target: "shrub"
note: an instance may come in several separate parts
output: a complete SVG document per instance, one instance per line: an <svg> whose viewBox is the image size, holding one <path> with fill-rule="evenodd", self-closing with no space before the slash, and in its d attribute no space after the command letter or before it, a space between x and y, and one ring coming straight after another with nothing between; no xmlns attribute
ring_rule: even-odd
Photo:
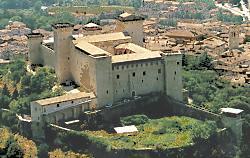
<svg viewBox="0 0 250 158"><path fill-rule="evenodd" d="M147 123L149 120L149 118L145 115L132 115L134 116L123 117L120 119L122 124L122 125L126 126L127 125L138 125Z"/></svg>

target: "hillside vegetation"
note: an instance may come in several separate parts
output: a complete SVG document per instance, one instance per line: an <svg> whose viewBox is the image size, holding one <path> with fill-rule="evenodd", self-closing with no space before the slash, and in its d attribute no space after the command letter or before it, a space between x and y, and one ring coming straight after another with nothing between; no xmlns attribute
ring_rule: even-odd
<svg viewBox="0 0 250 158"><path fill-rule="evenodd" d="M166 118L148 120L147 122L143 124L137 125L139 132L130 135L126 134L118 134L108 133L105 131L88 131L87 134L98 142L101 142L113 148L124 149L132 149L149 148L156 149L156 148L160 149L177 148L192 145L194 142L194 140L206 139L210 137L211 135L216 133L217 129L215 122L204 122L194 119L186 117L164 117Z"/></svg>
<svg viewBox="0 0 250 158"><path fill-rule="evenodd" d="M56 150L49 152L49 158L91 158L91 156L86 155L73 152L72 151L64 152L60 149L56 149Z"/></svg>
<svg viewBox="0 0 250 158"><path fill-rule="evenodd" d="M68 6L70 7L53 7L49 9L49 12L57 12L55 13L66 11L66 12L77 13L96 14L107 13L115 11L120 11L133 12L134 10L134 8L133 7L123 6L73 6L75 7Z"/></svg>
<svg viewBox="0 0 250 158"><path fill-rule="evenodd" d="M37 151L36 144L32 141L20 135L11 133L8 129L4 128L0 128L0 157L3 158L5 157L10 158L33 158L37 157Z"/></svg>

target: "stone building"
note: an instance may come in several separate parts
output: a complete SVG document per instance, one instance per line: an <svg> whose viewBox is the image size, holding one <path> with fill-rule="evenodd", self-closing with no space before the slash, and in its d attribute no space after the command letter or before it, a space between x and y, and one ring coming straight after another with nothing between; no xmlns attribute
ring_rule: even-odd
<svg viewBox="0 0 250 158"><path fill-rule="evenodd" d="M237 25L233 25L229 27L229 43L228 41L229 46L229 50L236 49L239 47L239 39L240 31L238 26Z"/></svg>
<svg viewBox="0 0 250 158"><path fill-rule="evenodd" d="M54 35L54 41L44 43L40 34L32 34L28 35L29 42L29 60L31 65L45 65L54 68L60 83L66 83L73 80L80 87L83 92L93 94L91 101L92 106L96 109L102 108L108 105L114 105L118 102L128 98L132 98L139 96L147 95L153 93L167 95L177 100L182 101L182 82L181 71L182 67L181 63L182 57L181 53L165 53L158 51L151 51L140 46L143 42L143 34L142 27L143 19L136 16L127 15L129 16L121 16L118 18L120 25L125 25L123 32L118 32L106 34L93 35L81 37L72 35L73 25L66 23L61 23L53 25ZM67 116L63 117L52 118L52 120L60 121L67 118ZM31 104L31 109L35 109L36 103L44 101L39 101ZM39 115L36 113L32 113L32 119ZM54 113L60 112L66 108L61 107L60 110ZM65 102L55 99L59 102ZM37 119L32 120L39 122ZM71 106L70 102L67 106ZM88 105L87 110L90 109ZM41 108L43 106L39 104Z"/></svg>
<svg viewBox="0 0 250 158"><path fill-rule="evenodd" d="M53 123L57 123L61 120L78 119L82 112L83 112L87 109L90 109L92 105L95 101L95 96L91 93L87 93L82 92L74 94L69 94L57 97L40 100L35 101L31 102L32 130L33 136L39 138L44 136L44 132L43 129L45 125L45 122Z"/></svg>

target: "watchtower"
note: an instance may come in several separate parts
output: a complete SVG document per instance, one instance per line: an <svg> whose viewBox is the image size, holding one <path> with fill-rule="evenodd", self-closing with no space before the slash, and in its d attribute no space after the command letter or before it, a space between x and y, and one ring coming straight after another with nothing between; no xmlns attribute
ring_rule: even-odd
<svg viewBox="0 0 250 158"><path fill-rule="evenodd" d="M59 23L52 25L52 26L54 33L54 50L56 54L55 68L57 77L58 77L60 83L64 83L71 80L70 63L70 57L72 45L72 37L73 25L68 23Z"/></svg>
<svg viewBox="0 0 250 158"><path fill-rule="evenodd" d="M241 116L243 112L244 111L240 109L228 108L221 108L222 119L221 120L225 127L231 129L233 134L235 135L237 144L239 145L241 141L242 137L242 131L243 119L242 121Z"/></svg>
<svg viewBox="0 0 250 158"><path fill-rule="evenodd" d="M237 25L233 25L229 27L229 44L228 42L229 46L229 50L236 49L239 47L239 37L240 31L238 26Z"/></svg>
<svg viewBox="0 0 250 158"><path fill-rule="evenodd" d="M43 63L43 59L42 58L40 47L42 43L43 38L42 34L38 33L32 33L27 35L28 39L28 43L29 51L28 57L30 62L30 64L35 64L33 65L41 64Z"/></svg>
<svg viewBox="0 0 250 158"><path fill-rule="evenodd" d="M165 64L165 94L179 101L183 101L183 90L181 70L182 70L182 54L179 52L175 52L177 53L164 53L163 56Z"/></svg>
<svg viewBox="0 0 250 158"><path fill-rule="evenodd" d="M127 13L124 13L120 15L117 20L117 26L116 31L125 32L127 32L132 38L133 43L137 44L138 45L143 46L144 33L143 32L143 24L144 18L140 16L135 15Z"/></svg>

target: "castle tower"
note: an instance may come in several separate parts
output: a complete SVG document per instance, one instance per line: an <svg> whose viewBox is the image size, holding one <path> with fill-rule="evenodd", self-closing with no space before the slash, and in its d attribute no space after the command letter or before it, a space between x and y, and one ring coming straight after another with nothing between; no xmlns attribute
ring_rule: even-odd
<svg viewBox="0 0 250 158"><path fill-rule="evenodd" d="M106 105L111 105L113 102L113 89L112 70L112 61L111 56L106 55L102 57L100 57L95 59L95 66L96 78L95 93L98 98L98 103L97 101L98 108L102 107Z"/></svg>
<svg viewBox="0 0 250 158"><path fill-rule="evenodd" d="M54 33L54 50L56 54L55 68L57 77L58 77L60 83L64 83L71 80L70 63L70 53L72 45L72 37L73 25L68 23L60 23L52 25Z"/></svg>
<svg viewBox="0 0 250 158"><path fill-rule="evenodd" d="M32 33L27 35L28 39L28 43L29 51L28 57L30 62L30 64L35 64L33 65L42 64L43 62L43 61L41 53L40 47L42 43L43 37L40 33Z"/></svg>
<svg viewBox="0 0 250 158"><path fill-rule="evenodd" d="M134 15L127 13L122 13L118 18L117 22L116 31L123 32L127 32L132 38L133 43L134 43L140 46L143 46L144 33L143 32L143 24L144 18L140 16Z"/></svg>
<svg viewBox="0 0 250 158"><path fill-rule="evenodd" d="M241 140L243 135L242 131L243 121L241 118L241 116L244 111L240 109L228 108L221 108L221 113L222 115L221 120L223 124L226 128L230 128L235 136L237 145L240 145Z"/></svg>
<svg viewBox="0 0 250 158"><path fill-rule="evenodd" d="M236 49L239 47L239 37L240 31L238 26L236 25L232 25L231 27L230 25L229 32L229 44L228 42L229 46L229 50Z"/></svg>
<svg viewBox="0 0 250 158"><path fill-rule="evenodd" d="M163 54L163 56L165 64L165 94L179 101L183 101L183 90L181 70L182 70L182 55L179 51L178 53L167 53Z"/></svg>

